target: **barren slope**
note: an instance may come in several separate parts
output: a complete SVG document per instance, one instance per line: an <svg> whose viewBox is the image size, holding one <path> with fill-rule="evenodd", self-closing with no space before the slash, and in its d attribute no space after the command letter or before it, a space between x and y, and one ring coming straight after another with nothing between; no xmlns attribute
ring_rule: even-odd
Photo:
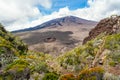
<svg viewBox="0 0 120 80"><path fill-rule="evenodd" d="M33 28L37 30L34 30L33 30L21 32L15 33L16 36L20 36L23 41L27 43L29 47L30 50L40 51L42 52L54 54L56 56L60 54L58 53L62 53L72 49L73 48L81 44L83 40L86 36L88 36L89 31L96 25L96 22L90 21L75 17L71 16L68 17L60 18L53 20L50 21L43 24L42 25L43 27L44 24L44 28L40 29L40 27L39 26L41 26L41 25L38 26L37 25L37 29L35 28Z"/></svg>

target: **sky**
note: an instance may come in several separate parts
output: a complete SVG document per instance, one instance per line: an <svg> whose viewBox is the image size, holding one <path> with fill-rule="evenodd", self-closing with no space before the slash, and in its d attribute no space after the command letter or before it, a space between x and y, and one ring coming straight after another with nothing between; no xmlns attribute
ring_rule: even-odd
<svg viewBox="0 0 120 80"><path fill-rule="evenodd" d="M26 28L33 27L37 25L39 25L45 22L53 19L62 17L67 16L74 16L85 19L89 20L98 21L102 19L110 16L115 14L120 15L120 0L0 0L0 23L2 23L8 31L12 31Z"/></svg>

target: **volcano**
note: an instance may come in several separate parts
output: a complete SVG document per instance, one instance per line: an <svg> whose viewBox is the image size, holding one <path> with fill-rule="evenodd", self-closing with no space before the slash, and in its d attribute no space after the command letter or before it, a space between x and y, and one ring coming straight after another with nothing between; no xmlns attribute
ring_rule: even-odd
<svg viewBox="0 0 120 80"><path fill-rule="evenodd" d="M69 50L70 50L75 47L82 44L83 39L88 36L89 31L98 23L94 21L87 20L73 16L67 16L65 17L59 18L48 21L42 24L38 25L34 27L29 28L21 30L15 31L14 32L15 35L20 37L25 43L27 43L30 50L39 51L41 52L53 54L54 56L58 56L61 53L63 53Z"/></svg>

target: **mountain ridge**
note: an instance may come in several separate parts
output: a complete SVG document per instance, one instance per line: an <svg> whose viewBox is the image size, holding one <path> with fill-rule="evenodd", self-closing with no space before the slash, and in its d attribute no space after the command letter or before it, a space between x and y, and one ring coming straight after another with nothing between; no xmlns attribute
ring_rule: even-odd
<svg viewBox="0 0 120 80"><path fill-rule="evenodd" d="M83 19L78 17L72 16L66 16L64 17L58 18L51 20L45 22L39 25L32 27L19 30L12 31L12 33L23 32L27 31L31 31L40 29L52 26L63 26L64 23L67 23L71 25L71 23L74 23L82 25L83 24L89 24L87 25L92 24L97 23L97 22L89 20Z"/></svg>

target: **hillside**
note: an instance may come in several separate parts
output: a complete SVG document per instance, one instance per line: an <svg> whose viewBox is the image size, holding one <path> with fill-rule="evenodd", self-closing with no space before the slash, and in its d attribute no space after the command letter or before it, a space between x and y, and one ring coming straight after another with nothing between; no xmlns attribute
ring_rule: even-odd
<svg viewBox="0 0 120 80"><path fill-rule="evenodd" d="M45 54L41 52L36 52L28 50L27 51L27 46L20 40L15 37L4 29L1 24L0 31L1 36L0 34L1 39L0 44L0 70L0 80L120 80L120 36L119 29L109 34L107 32L106 34L107 30L106 28L105 32L99 34L90 40L87 41L84 45L80 45L73 49L64 53L65 54L60 54L59 56L53 57L53 55L49 54ZM106 19L113 21L117 19L117 20L114 24L118 25L119 24L120 16L116 16L107 18ZM108 25L109 24L109 20L107 23L105 20L105 23L102 23L103 25L106 24ZM94 29L95 29L99 26L97 26L89 32L91 32L94 30L96 32ZM101 25L101 20L98 24ZM104 28L104 26L103 26L100 28ZM22 48L20 47L17 46L22 46ZM3 56L4 55L8 55L8 56ZM11 53L12 55L9 56ZM118 28L120 27L118 26L117 26ZM12 37L12 42L11 40Z"/></svg>
<svg viewBox="0 0 120 80"><path fill-rule="evenodd" d="M109 35L112 34L119 33L120 31L120 26L119 28L120 24L120 16L115 17L117 16L115 15L111 16L110 18L106 18L102 20L97 24L95 28L94 28L89 32L89 36L87 37L83 40L83 44L84 44L88 41L95 38L97 36L101 34L101 33L105 33Z"/></svg>
<svg viewBox="0 0 120 80"><path fill-rule="evenodd" d="M28 47L30 50L39 51L37 52L41 51L39 52L49 53L55 56L59 55L59 53L63 53L74 48L79 45L82 44L83 39L88 36L88 32L95 26L97 22L87 20L72 16L68 16L66 17L60 18L49 21L35 27L27 29L21 31L17 31L17 33L15 33L15 35L20 37L24 42L28 44Z"/></svg>
<svg viewBox="0 0 120 80"><path fill-rule="evenodd" d="M20 38L15 37L10 33L5 30L1 24L0 25L0 80L9 80L5 77L9 74L10 74L12 73L8 71L4 71L5 68L6 70L6 66L7 68L9 64L10 66L12 62L13 63L16 58L16 60L21 56L26 55L26 54L28 50L27 45L26 45L21 41L23 40L18 39ZM4 78L5 79L2 78L3 76Z"/></svg>

